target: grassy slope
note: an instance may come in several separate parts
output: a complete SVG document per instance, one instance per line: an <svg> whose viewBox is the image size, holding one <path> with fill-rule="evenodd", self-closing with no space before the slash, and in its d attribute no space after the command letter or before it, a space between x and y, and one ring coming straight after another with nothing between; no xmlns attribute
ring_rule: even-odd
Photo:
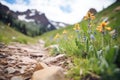
<svg viewBox="0 0 120 80"><path fill-rule="evenodd" d="M101 22L103 21L103 18L108 18L109 24L108 26L112 27L113 29L117 29L117 30L119 33L120 36L120 11L114 11L114 9L120 5L120 2L116 3L115 3L102 11L97 14L96 13L96 18L94 22L95 22L94 28L95 27L96 28L100 23ZM51 43L49 42L50 40L49 41L50 38L55 36L56 33L58 33L62 34L63 30L67 30L70 32L67 34L71 35L71 34L75 36L75 34L73 30L73 26L69 26L67 27L62 29L56 30L49 32L46 33L39 37L41 38L45 40L47 40L45 41L50 43L48 43L46 44L48 45ZM81 21L80 24L81 28L85 30L85 26L87 26L87 22L85 21Z"/></svg>
<svg viewBox="0 0 120 80"><path fill-rule="evenodd" d="M16 31L5 24L1 22L0 23L0 42L8 43L13 41L23 43L35 42L35 40L30 37L28 37L24 35L19 32Z"/></svg>
<svg viewBox="0 0 120 80"><path fill-rule="evenodd" d="M65 53L66 53L71 56L72 56L74 64L75 64L74 68L73 68L69 71L70 75L73 79L74 80L79 80L80 78L79 73L80 69L83 70L83 74L85 74L84 76L86 76L86 75L89 71L94 72L98 75L99 75L105 78L102 80L108 80L109 75L110 77L111 75L111 79L109 79L110 80L117 80L116 77L117 75L113 73L114 67L115 66L112 62L113 56L114 55L112 51L113 49L112 47L116 45L120 46L120 11L114 11L114 9L120 5L120 3L114 3L114 4L105 9L97 14L96 15L96 19L93 21L92 30L96 32L95 39L96 37L96 40L93 46L95 47L93 51L89 52L88 57L90 58L84 59L86 58L81 58L81 56L78 56L84 53L84 50L82 51L82 46L84 47L85 47L84 49L86 49L86 44L82 42L80 48L77 47L75 43L75 39L77 36L76 32L73 29L74 26L69 26L65 28L53 31L46 33L39 37L37 38L41 38L45 40L47 44L45 45L47 46L53 44L60 44L60 48L61 47L66 50ZM96 27L106 18L108 18L109 24L108 26L112 27L112 29L116 29L118 31L118 35L117 40L113 40L109 35L105 36L106 39L105 39L107 43L103 45L105 46L103 48L102 45L102 38L101 33L97 32L96 29ZM102 57L109 61L110 59L109 67L107 69L102 66L97 65L99 62L98 58L96 58L96 55L99 53L95 52L100 50L104 50L103 51L104 54L102 55L107 57ZM85 34L87 35L87 29L88 21L87 21L84 20L79 23L81 28L80 30L81 36ZM67 30L68 31L67 36L68 38L71 35L73 35L73 38L70 40L65 41L64 37L66 36L62 34L63 30ZM56 34L56 33L60 33L58 34L63 35L61 37L59 42L55 41L53 38ZM109 52L108 52L104 52L107 47L111 47L110 48ZM92 63L90 62L93 61ZM106 53L110 53L108 54ZM107 54L107 56L105 55ZM103 60L105 59L101 59ZM114 79L113 77L114 75ZM84 80L83 78L82 80ZM88 80L90 80L89 78ZM110 46L111 45L113 46Z"/></svg>

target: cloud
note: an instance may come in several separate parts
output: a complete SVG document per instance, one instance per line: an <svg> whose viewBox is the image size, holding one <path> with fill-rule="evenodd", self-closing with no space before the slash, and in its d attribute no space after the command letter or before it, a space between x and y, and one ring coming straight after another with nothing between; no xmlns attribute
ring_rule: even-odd
<svg viewBox="0 0 120 80"><path fill-rule="evenodd" d="M106 7L114 2L113 0L15 0L15 3L11 4L5 1L6 0L1 0L2 3L8 6L9 6L9 8L15 11L24 11L28 9L36 9L41 12L45 13L48 18L55 21L59 21L72 24L80 21L86 13L90 8L94 8L98 10L96 11L99 11Z"/></svg>

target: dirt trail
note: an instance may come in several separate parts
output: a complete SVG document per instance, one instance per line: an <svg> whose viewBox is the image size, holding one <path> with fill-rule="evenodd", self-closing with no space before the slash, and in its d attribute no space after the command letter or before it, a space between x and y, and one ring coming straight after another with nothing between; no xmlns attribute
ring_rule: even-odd
<svg viewBox="0 0 120 80"><path fill-rule="evenodd" d="M66 54L62 54L55 56L51 56L49 55L49 51L44 48L44 43L45 45L44 41L40 40L37 44L32 45L16 43L12 43L9 45L5 47L1 47L0 50L0 80L15 80L16 77L21 79L18 80L30 80L31 77L33 73L37 63L42 62L48 65L49 66L53 65L60 66L66 71L70 66L67 65L71 63L69 59L64 55Z"/></svg>

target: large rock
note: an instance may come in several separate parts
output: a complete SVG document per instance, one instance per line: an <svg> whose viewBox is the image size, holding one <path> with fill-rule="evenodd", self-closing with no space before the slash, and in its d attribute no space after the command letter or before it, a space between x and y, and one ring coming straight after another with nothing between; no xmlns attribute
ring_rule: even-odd
<svg viewBox="0 0 120 80"><path fill-rule="evenodd" d="M39 70L35 72L34 73L31 80L64 80L64 74L62 70L62 68L54 66L50 66L52 67L48 67L41 70Z"/></svg>
<svg viewBox="0 0 120 80"><path fill-rule="evenodd" d="M115 8L114 11L120 11L120 6L119 6Z"/></svg>
<svg viewBox="0 0 120 80"><path fill-rule="evenodd" d="M98 12L97 11L95 8L91 8L90 10L89 8L89 12L93 13L94 15Z"/></svg>

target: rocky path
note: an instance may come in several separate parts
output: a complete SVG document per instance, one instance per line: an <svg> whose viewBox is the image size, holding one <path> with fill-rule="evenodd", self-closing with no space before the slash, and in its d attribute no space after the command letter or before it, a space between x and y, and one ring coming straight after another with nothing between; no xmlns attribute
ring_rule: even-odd
<svg viewBox="0 0 120 80"><path fill-rule="evenodd" d="M0 80L31 80L32 75L33 75L33 73L41 68L40 65L43 64L49 67L52 66L58 66L62 68L64 73L65 72L67 72L65 71L71 67L69 66L71 63L69 59L64 55L66 54L62 54L55 56L51 56L49 55L49 51L45 48L44 47L45 42L41 40L36 44L34 45L28 45L17 43L12 43L9 45L4 47L0 47ZM32 80L36 80L34 79L32 79Z"/></svg>

